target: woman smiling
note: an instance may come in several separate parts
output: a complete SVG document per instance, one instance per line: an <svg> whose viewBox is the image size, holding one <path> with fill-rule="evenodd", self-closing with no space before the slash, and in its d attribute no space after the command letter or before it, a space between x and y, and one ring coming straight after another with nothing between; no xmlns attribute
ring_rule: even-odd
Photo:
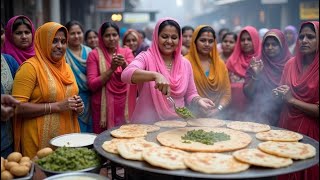
<svg viewBox="0 0 320 180"><path fill-rule="evenodd" d="M22 103L17 109L17 118L14 122L14 135L15 151L20 151L25 156L34 157L38 150L49 146L50 139L60 135L69 133L80 132L77 116L83 112L84 107L83 102L78 95L78 89L75 78L71 70L70 66L66 63L65 56L67 45L67 29L60 24L53 22L49 22L39 27L35 36L35 45L36 55L23 63L17 73L14 80L12 95Z"/></svg>

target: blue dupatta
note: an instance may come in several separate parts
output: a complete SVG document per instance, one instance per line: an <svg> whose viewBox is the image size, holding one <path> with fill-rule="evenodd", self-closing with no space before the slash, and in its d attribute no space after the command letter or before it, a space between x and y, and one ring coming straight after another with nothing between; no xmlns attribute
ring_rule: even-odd
<svg viewBox="0 0 320 180"><path fill-rule="evenodd" d="M92 126L92 119L90 107L90 101L91 93L88 88L87 84L87 80L86 63L89 53L92 49L84 45L81 45L82 50L81 51L81 58L76 57L68 47L67 49L66 56L66 60L68 64L70 64L72 70L76 79L79 90L79 95L82 99L84 103L85 106L84 113L78 117L79 122L81 130L81 132L87 132L88 130L82 126L84 122L84 124Z"/></svg>
<svg viewBox="0 0 320 180"><path fill-rule="evenodd" d="M15 59L11 56L10 55L1 53L1 94L11 94L12 92L13 80L17 70L19 67L19 65ZM3 151L5 151L8 147L12 145L13 141L12 126L12 122L10 118L9 120L5 121L1 120L1 154L2 157L6 157L11 152L2 152Z"/></svg>

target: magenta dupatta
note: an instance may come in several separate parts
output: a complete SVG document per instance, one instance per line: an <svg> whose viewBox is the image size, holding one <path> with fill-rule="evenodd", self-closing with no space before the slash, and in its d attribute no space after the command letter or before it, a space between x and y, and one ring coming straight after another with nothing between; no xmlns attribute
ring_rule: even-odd
<svg viewBox="0 0 320 180"><path fill-rule="evenodd" d="M34 42L35 31L34 26L31 20L27 17L23 15L19 15L11 18L8 22L6 26L5 33L5 38L4 45L2 49L2 53L5 53L10 55L14 57L14 58L18 63L20 65L25 61L35 55ZM13 30L12 32L13 25L16 20L17 19L21 17L22 17L26 18L30 23L32 28L31 32L32 34L32 42L30 45L30 46L23 50L16 47L13 41Z"/></svg>
<svg viewBox="0 0 320 180"><path fill-rule="evenodd" d="M146 63L146 70L158 72L165 76L170 82L171 95L174 99L174 97L179 97L184 96L185 90L188 87L189 77L186 77L184 67L182 61L188 61L181 55L182 39L182 33L180 32L179 44L177 48L174 53L173 66L171 72L168 71L164 61L159 50L158 43L158 35L159 27L161 23L167 20L177 21L173 19L168 17L167 18L163 18L158 21L156 25L153 33L153 37L151 46L145 53L141 53L135 58L137 59L141 58L145 59ZM172 112L172 105L168 101L165 96L162 95L158 90L154 88L155 82L153 81L148 83L150 87L149 90L154 103L155 109L158 115L162 119L168 119L177 116L173 110Z"/></svg>
<svg viewBox="0 0 320 180"><path fill-rule="evenodd" d="M101 93L106 93L106 97L107 119L107 127L108 129L112 128L116 125L123 123L124 123L124 106L121 109L120 107L125 104L127 91L129 86L125 83L121 81L121 75L122 71L123 71L121 67L119 67L113 72L112 77L111 77L106 85L106 91ZM101 27L100 27L98 36L99 38L99 48L102 52L106 61L105 62L106 67L109 68L111 67L112 58L110 53L108 53L104 43L103 40L103 35L101 31ZM121 54L124 56L126 55L122 53L128 51L126 50L132 51L128 49L130 48L121 48L118 42L117 46L116 51L117 54ZM131 63L132 59L126 59L127 63ZM116 119L121 119L123 122L116 122ZM111 100L111 97L115 97L113 98ZM103 107L102 105L101 103L101 107ZM104 117L99 117L102 118Z"/></svg>
<svg viewBox="0 0 320 180"><path fill-rule="evenodd" d="M231 55L228 59L226 64L229 71L234 73L242 78L244 78L248 66L253 56L254 57L260 57L260 40L258 31L253 27L251 26L245 26L240 32L238 37L239 37L237 41L233 52ZM254 50L254 53L250 55L244 55L241 49L241 36L244 31L247 31L251 37Z"/></svg>

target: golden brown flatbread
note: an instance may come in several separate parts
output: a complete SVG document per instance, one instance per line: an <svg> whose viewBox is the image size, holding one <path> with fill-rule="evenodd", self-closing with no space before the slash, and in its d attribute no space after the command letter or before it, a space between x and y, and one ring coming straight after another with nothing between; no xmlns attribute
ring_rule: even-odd
<svg viewBox="0 0 320 180"><path fill-rule="evenodd" d="M264 141L278 141L289 142L298 141L302 139L303 137L302 135L292 131L284 130L269 130L271 131L257 133L256 136L257 139Z"/></svg>
<svg viewBox="0 0 320 180"><path fill-rule="evenodd" d="M120 126L120 128L133 129L133 130L144 129L148 132L154 132L160 130L160 127L158 126L146 124L127 124Z"/></svg>
<svg viewBox="0 0 320 180"><path fill-rule="evenodd" d="M134 141L144 141L144 139L142 138L114 138L109 141L105 141L102 145L102 148L107 152L115 154L119 154L117 149L117 145L121 142Z"/></svg>
<svg viewBox="0 0 320 180"><path fill-rule="evenodd" d="M247 132L256 132L254 133L268 131L271 129L269 125L266 124L262 124L253 122L251 122L234 121L227 124L227 127L232 129Z"/></svg>
<svg viewBox="0 0 320 180"><path fill-rule="evenodd" d="M258 144L258 148L262 151L266 152L266 153L282 157L296 159L305 159L313 157L316 155L316 148L311 145L298 142L282 142L269 141L261 143Z"/></svg>
<svg viewBox="0 0 320 180"><path fill-rule="evenodd" d="M147 135L147 131L145 129L141 129L125 128L121 128L113 130L109 133L114 137L119 138L131 138L142 137Z"/></svg>
<svg viewBox="0 0 320 180"><path fill-rule="evenodd" d="M174 120L166 120L162 121L159 121L154 124L155 125L161 127L185 127L187 124L188 123L184 121Z"/></svg>
<svg viewBox="0 0 320 180"><path fill-rule="evenodd" d="M258 149L243 149L234 152L233 155L237 160L247 163L252 165L265 167L276 168L286 167L292 164L293 163L292 159L279 157L269 154L263 152Z"/></svg>
<svg viewBox="0 0 320 180"><path fill-rule="evenodd" d="M145 150L148 148L155 147L159 147L159 145L155 143L142 140L144 141L130 141L122 142L118 143L117 148L118 151L121 156L126 159L133 160L138 160L142 161L143 160L142 155L143 150Z"/></svg>
<svg viewBox="0 0 320 180"><path fill-rule="evenodd" d="M252 139L250 135L246 133L226 128L220 128L200 127L187 127L183 128L180 128L166 131L158 134L156 139L164 146L175 148L188 151L197 152L224 152L231 151L239 149L244 148L249 145ZM188 131L195 130L202 129L207 132L213 131L219 133L224 133L230 136L230 140L217 142L212 145L209 145L198 142L191 141L190 143L186 143L186 141L180 138L185 135Z"/></svg>
<svg viewBox="0 0 320 180"><path fill-rule="evenodd" d="M225 121L217 119L211 118L199 118L197 119L192 119L187 121L188 125L192 126L209 127L219 127L225 125Z"/></svg>
<svg viewBox="0 0 320 180"><path fill-rule="evenodd" d="M142 154L144 160L150 164L154 166L163 168L171 170L183 169L187 168L184 162L184 158L190 154L184 151L167 147L159 146L161 147L154 147L146 149Z"/></svg>
<svg viewBox="0 0 320 180"><path fill-rule="evenodd" d="M219 153L192 153L184 159L185 164L190 168L195 171L206 173L222 174L227 173L235 173L247 170L250 166L249 164L241 162L237 160L231 155L227 155Z"/></svg>

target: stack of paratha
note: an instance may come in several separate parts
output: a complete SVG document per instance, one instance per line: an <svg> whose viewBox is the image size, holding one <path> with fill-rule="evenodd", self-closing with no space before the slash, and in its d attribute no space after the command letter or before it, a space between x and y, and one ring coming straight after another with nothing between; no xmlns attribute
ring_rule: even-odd
<svg viewBox="0 0 320 180"><path fill-rule="evenodd" d="M225 128L217 128L225 125L225 121L216 119L202 118L187 121L189 126L199 126L197 127L184 127L188 124L184 121L177 120L159 121L153 125L143 124L128 124L110 132L114 139L105 142L102 146L104 150L110 153L118 154L125 159L145 161L154 166L171 170L184 169L189 168L195 171L214 174L233 173L241 172L247 170L252 165L273 168L280 168L289 166L293 163L292 159L296 160L310 158L316 156L316 149L311 145L298 142L303 136L295 132L284 130L270 130L270 126L263 124L248 122L241 122L237 121L228 123ZM230 139L215 142L210 145L194 141L186 141L181 138L187 134L191 130L201 130L208 132L222 133L228 135ZM156 143L147 141L143 138L149 133L156 133L162 127L183 127L158 133L156 137L158 141L162 146ZM244 149L252 142L252 136L244 132L257 132L256 136L257 140L266 141L258 144L256 148ZM223 154L217 152L229 152L234 151L231 155Z"/></svg>

